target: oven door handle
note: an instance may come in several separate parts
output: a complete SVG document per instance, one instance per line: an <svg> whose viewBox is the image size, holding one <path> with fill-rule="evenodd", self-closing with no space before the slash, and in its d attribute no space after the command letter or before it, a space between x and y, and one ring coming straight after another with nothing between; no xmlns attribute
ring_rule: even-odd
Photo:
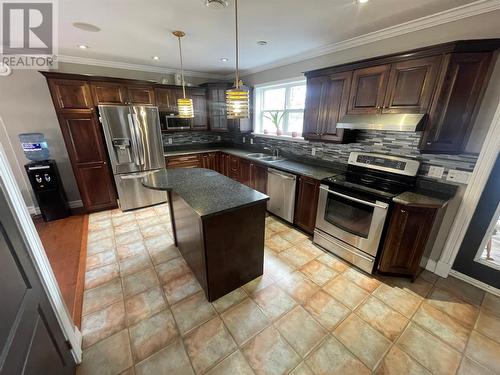
<svg viewBox="0 0 500 375"><path fill-rule="evenodd" d="M386 204L379 204L366 201L356 198L337 192L328 189L322 186L319 188L327 192L343 198L352 201L369 206L386 210L389 206Z"/></svg>

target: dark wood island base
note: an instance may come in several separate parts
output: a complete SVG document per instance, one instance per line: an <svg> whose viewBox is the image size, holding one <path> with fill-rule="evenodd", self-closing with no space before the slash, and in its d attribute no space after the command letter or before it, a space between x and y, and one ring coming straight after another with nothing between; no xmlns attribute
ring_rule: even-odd
<svg viewBox="0 0 500 375"><path fill-rule="evenodd" d="M207 298L211 302L238 288L263 274L264 238L266 203L262 202L257 204L230 210L206 217L200 217L177 193L171 192L170 197L173 224L178 248L204 290Z"/></svg>
<svg viewBox="0 0 500 375"><path fill-rule="evenodd" d="M143 185L149 188L167 191L175 242L180 252L205 292L207 299L211 302L223 296L263 274L266 203L267 196L211 170L196 168L190 169L172 169L161 171L144 178Z"/></svg>

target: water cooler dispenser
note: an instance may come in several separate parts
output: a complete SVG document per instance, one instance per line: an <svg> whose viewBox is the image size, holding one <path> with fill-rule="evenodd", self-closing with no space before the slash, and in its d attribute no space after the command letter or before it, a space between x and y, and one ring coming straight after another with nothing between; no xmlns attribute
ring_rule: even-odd
<svg viewBox="0 0 500 375"><path fill-rule="evenodd" d="M69 216L70 212L65 194L55 161L48 159L49 153L45 137L40 133L31 133L27 134L20 134L19 137L26 157L32 161L24 166L25 168L41 212L42 217L46 221L50 221L64 218Z"/></svg>

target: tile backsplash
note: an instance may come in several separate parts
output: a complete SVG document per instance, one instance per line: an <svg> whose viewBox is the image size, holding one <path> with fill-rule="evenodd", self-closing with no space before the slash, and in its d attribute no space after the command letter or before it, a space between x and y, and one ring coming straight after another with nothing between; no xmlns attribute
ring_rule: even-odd
<svg viewBox="0 0 500 375"><path fill-rule="evenodd" d="M422 163L418 174L425 177L431 165L444 167L444 174L440 181L445 181L449 169L456 169L468 171L472 171L477 161L477 155L465 154L456 155L434 154L423 154L418 150L418 146L422 132L363 131L359 131L355 143L337 144L317 142L301 142L255 136L249 134L198 132L182 132L165 134L163 141L166 148L170 146L207 145L218 142L223 142L257 151L262 151L264 147L277 147L283 156L306 161L310 163L321 163L336 162L347 163L350 151L357 151L387 154L417 159ZM312 148L316 148L316 154L312 157ZM168 138L172 138L172 144L168 143ZM253 145L250 144L250 139L253 139ZM245 136L245 143L242 142Z"/></svg>

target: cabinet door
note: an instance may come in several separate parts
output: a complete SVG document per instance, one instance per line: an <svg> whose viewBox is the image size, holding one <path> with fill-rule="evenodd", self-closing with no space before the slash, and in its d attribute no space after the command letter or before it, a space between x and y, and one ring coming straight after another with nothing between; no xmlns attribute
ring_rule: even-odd
<svg viewBox="0 0 500 375"><path fill-rule="evenodd" d="M313 233L315 226L317 207L319 192L319 181L308 177L300 176L298 180L298 190L295 211L295 225L304 231L311 234Z"/></svg>
<svg viewBox="0 0 500 375"><path fill-rule="evenodd" d="M191 97L193 101L194 117L193 121L192 128L196 130L203 130L208 128L208 120L206 104L206 99L204 95L192 95Z"/></svg>
<svg viewBox="0 0 500 375"><path fill-rule="evenodd" d="M219 173L229 177L229 155L224 153L221 153L219 157Z"/></svg>
<svg viewBox="0 0 500 375"><path fill-rule="evenodd" d="M201 167L203 168L210 169L216 171L218 170L217 155L216 153L208 153L200 155L201 159Z"/></svg>
<svg viewBox="0 0 500 375"><path fill-rule="evenodd" d="M128 102L132 104L143 105L156 105L154 90L152 87L142 86L128 86Z"/></svg>
<svg viewBox="0 0 500 375"><path fill-rule="evenodd" d="M420 149L427 152L446 153L458 153L462 152L468 140L479 107L480 101L486 87L489 68L492 53L457 53L448 56L449 62L445 64L446 71L444 76L438 84L437 90L440 94L433 102L429 116L429 121L421 139Z"/></svg>
<svg viewBox="0 0 500 375"><path fill-rule="evenodd" d="M379 270L383 272L416 276L418 272L421 259L427 243L432 227L437 210L435 208L415 207L407 206L396 204L393 210L379 265Z"/></svg>
<svg viewBox="0 0 500 375"><path fill-rule="evenodd" d="M349 100L348 111L349 114L369 114L380 113L382 107L384 103L384 99L386 90L390 65L380 65L367 68L354 70L353 74Z"/></svg>
<svg viewBox="0 0 500 375"><path fill-rule="evenodd" d="M96 82L91 85L93 97L96 104L109 104L114 105L125 104L127 100L126 95L127 95L126 88L120 84L108 82Z"/></svg>
<svg viewBox="0 0 500 375"><path fill-rule="evenodd" d="M240 158L237 157L232 155L228 155L228 177L233 178L231 179L239 180L240 178Z"/></svg>
<svg viewBox="0 0 500 375"><path fill-rule="evenodd" d="M49 79L48 82L55 107L57 111L76 110L84 110L93 107L93 103L89 84L85 81L69 80Z"/></svg>
<svg viewBox="0 0 500 375"><path fill-rule="evenodd" d="M109 208L116 207L116 194L114 184L111 177L111 171L107 162L107 156L104 145L104 140L102 132L93 112L86 113L66 114L58 115L63 136L84 205L87 211L94 211Z"/></svg>
<svg viewBox="0 0 500 375"><path fill-rule="evenodd" d="M240 159L239 164L239 171L240 169L239 177L238 181L241 183L251 187L251 163L248 161L244 159Z"/></svg>
<svg viewBox="0 0 500 375"><path fill-rule="evenodd" d="M324 117L325 113L323 109L323 106L327 99L329 88L329 77L315 77L307 79L307 87L304 114L303 137L306 139L313 140L320 139L320 130L324 121Z"/></svg>
<svg viewBox="0 0 500 375"><path fill-rule="evenodd" d="M157 105L158 106L160 111L173 111L175 107L176 109L177 104L175 99L175 95L172 91L171 89L160 88L156 88L158 89L155 89L155 94Z"/></svg>
<svg viewBox="0 0 500 375"><path fill-rule="evenodd" d="M257 164L251 163L250 169L251 181L251 187L256 190L264 194L268 193L267 192L267 168Z"/></svg>
<svg viewBox="0 0 500 375"><path fill-rule="evenodd" d="M329 77L328 89L326 90L327 96L322 104L322 111L324 111L323 121L320 124L320 139L335 142L339 142L343 141L344 129L337 129L337 124L341 117L346 114L349 98L349 93L351 82L352 72L344 72L342 73L335 74Z"/></svg>
<svg viewBox="0 0 500 375"><path fill-rule="evenodd" d="M392 63L382 113L427 113L436 83L442 56L435 56L425 58L417 59L393 64Z"/></svg>

